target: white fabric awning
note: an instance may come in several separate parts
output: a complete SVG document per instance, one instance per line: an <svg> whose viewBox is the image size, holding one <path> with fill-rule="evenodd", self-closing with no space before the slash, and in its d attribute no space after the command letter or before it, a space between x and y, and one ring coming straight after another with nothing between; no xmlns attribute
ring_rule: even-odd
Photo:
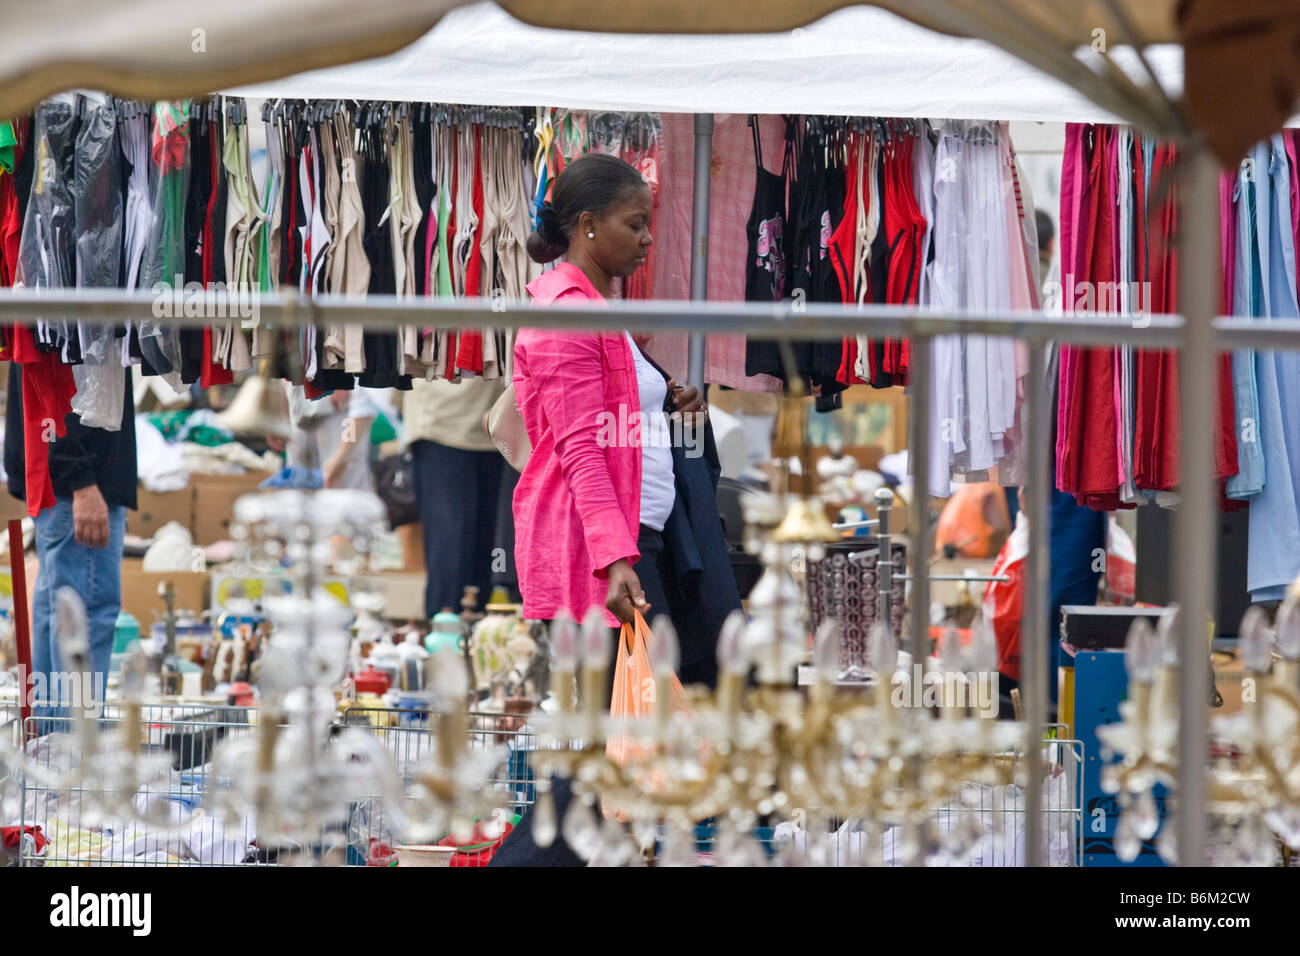
<svg viewBox="0 0 1300 956"><path fill-rule="evenodd" d="M229 90L248 97L407 100L503 106L543 105L594 110L741 113L809 113L1009 120L1114 122L1118 119L1072 89L986 42L937 34L875 7L855 7L836 11L807 27L780 34L701 36L596 33L541 29L522 24L493 4L481 3L451 11L424 37L391 56ZM1181 87L1181 48L1171 45L1147 49L1164 87L1176 94Z"/></svg>

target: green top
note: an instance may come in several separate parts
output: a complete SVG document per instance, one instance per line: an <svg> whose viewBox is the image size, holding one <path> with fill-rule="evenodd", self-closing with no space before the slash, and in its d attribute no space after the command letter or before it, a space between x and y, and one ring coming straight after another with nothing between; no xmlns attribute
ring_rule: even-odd
<svg viewBox="0 0 1300 956"><path fill-rule="evenodd" d="M437 225L438 232L436 242L438 250L437 281L437 295L447 297L454 295L451 277L450 262L447 239L447 226L449 215L449 208L445 189L440 191Z"/></svg>
<svg viewBox="0 0 1300 956"><path fill-rule="evenodd" d="M0 169L9 173L13 172L17 139L11 121L5 120L0 122Z"/></svg>

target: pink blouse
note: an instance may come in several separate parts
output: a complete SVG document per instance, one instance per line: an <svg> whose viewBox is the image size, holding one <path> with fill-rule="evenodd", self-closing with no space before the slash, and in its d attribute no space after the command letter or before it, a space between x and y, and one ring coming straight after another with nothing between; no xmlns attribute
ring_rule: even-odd
<svg viewBox="0 0 1300 956"><path fill-rule="evenodd" d="M525 618L549 619L566 609L580 622L592 606L604 608L607 591L605 568L623 557L634 563L640 557L636 545L640 522L641 454L636 442L627 442L619 424L639 409L634 359L623 331L581 332L521 329L516 338L513 383L533 451L514 492L515 556ZM605 302L579 267L564 263L526 286L536 305L587 300ZM615 627L618 621L606 610L607 623Z"/></svg>

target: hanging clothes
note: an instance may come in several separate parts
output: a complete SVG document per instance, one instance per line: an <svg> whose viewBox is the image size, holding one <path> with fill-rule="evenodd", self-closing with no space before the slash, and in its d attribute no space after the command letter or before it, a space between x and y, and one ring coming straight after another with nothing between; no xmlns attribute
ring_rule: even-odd
<svg viewBox="0 0 1300 956"><path fill-rule="evenodd" d="M1036 301L1031 290L1035 279L1025 269L1024 236L1016 199L1014 168L1004 124L944 122L937 129L934 174L933 264L929 282L931 305L940 310L998 312ZM1011 338L972 336L937 336L932 345L930 490L934 494L948 495L953 478L964 481L1013 480L1018 471L1017 459L1019 403L1023 393L1024 362Z"/></svg>
<svg viewBox="0 0 1300 956"><path fill-rule="evenodd" d="M397 269L394 258L395 247L389 226L394 214L391 190L391 155L388 145L393 135L391 121L387 119L378 124L361 129L363 178L362 195L367 225L363 244L370 267L369 293L395 295L397 291ZM398 334L393 330L368 331L363 334L364 371L357 380L362 387L410 389L410 377L398 373Z"/></svg>
<svg viewBox="0 0 1300 956"><path fill-rule="evenodd" d="M78 288L119 288L124 228L122 157L116 110L111 100L102 94L87 94L78 101L80 118L76 135L75 201L75 228L76 246L75 281ZM115 431L121 427L126 377L122 365L117 326L77 322L76 330L82 361L72 369L77 388L71 407L86 427Z"/></svg>
<svg viewBox="0 0 1300 956"><path fill-rule="evenodd" d="M364 296L369 290L371 269L364 243L366 231L366 213L360 188L359 160L353 148L355 130L347 111L340 111L334 118L334 137L341 167L338 219L338 227L333 244L334 253L329 266L328 286L332 293L352 297ZM349 375L364 372L364 331L359 325L344 325L330 329L326 339L326 350L334 359L326 363L327 367L342 367Z"/></svg>
<svg viewBox="0 0 1300 956"><path fill-rule="evenodd" d="M33 171L20 243L14 285L35 289L70 288L75 280L75 205L73 192L75 177L76 98L71 93L45 99L36 109L31 144ZM33 516L56 503L48 465L51 432L56 439L66 434L65 422L76 388L71 367L61 361L55 351L38 347L38 333L23 326L14 326L11 344L12 360L23 368L22 400L24 432L26 497L28 514ZM37 330L45 324L38 319Z"/></svg>
<svg viewBox="0 0 1300 956"><path fill-rule="evenodd" d="M794 142L792 122L788 119L781 174L772 173L765 167L756 117L750 116L750 121L757 174L751 208L746 228L747 248L745 300L755 302L780 302L786 297L789 272L786 253L787 194L790 188ZM780 350L774 342L751 340L746 343L746 375L765 374L784 379L787 374L780 357Z"/></svg>
<svg viewBox="0 0 1300 956"><path fill-rule="evenodd" d="M1065 313L1163 314L1177 312L1177 154L1173 146L1134 136L1127 128L1067 125L1061 200L1061 242ZM1058 373L1057 486L1088 506L1104 511L1149 502L1172 506L1178 503L1179 393L1177 358L1173 352L1127 348L1085 349L1063 346ZM1233 369L1240 364L1253 373L1253 358L1222 355L1216 367L1214 431L1217 478L1225 479L1229 496L1248 496L1253 464L1241 452L1234 421L1255 402L1248 382L1233 387ZM1253 190L1233 212L1230 189L1221 183L1221 206L1226 216L1241 215L1243 222L1231 221L1231 230L1254 234ZM1250 263L1232 262L1230 285L1249 293ZM1224 257L1238 256L1225 244ZM1237 306L1249 308L1248 294Z"/></svg>
<svg viewBox="0 0 1300 956"><path fill-rule="evenodd" d="M745 115L715 114L710 177L707 296L710 301L744 301L747 276L748 242L746 217L735 215L735 208L751 209L754 198L757 171L753 136ZM694 164L693 119L688 114L665 114L659 117L662 140L659 156L660 201L655 213L653 256L653 286L655 298L685 300L690 298ZM770 375L746 375L746 336L730 334L706 335L705 381L732 388L769 393L782 389L781 380ZM643 346L656 361L682 382L688 375L688 336L685 332L656 334ZM783 117L763 114L755 121L765 154L779 155L786 127Z"/></svg>
<svg viewBox="0 0 1300 956"><path fill-rule="evenodd" d="M1058 430L1057 482L1060 490L1074 493L1079 502L1102 511L1120 507L1119 492L1118 426L1115 404L1115 358L1114 349L1062 346L1059 409L1065 420ZM1091 289L1112 289L1116 279L1114 258L1111 252L1116 191L1114 178L1109 176L1116 143L1113 129L1098 127L1089 131L1083 161L1087 163L1086 185L1076 214L1081 218L1075 225L1082 240L1077 245L1071 271L1062 270L1068 292L1069 312L1109 312L1109 302L1098 302ZM1077 283L1084 283L1085 295L1076 302L1072 295ZM1064 224L1066 197L1064 182L1062 192L1062 219Z"/></svg>
<svg viewBox="0 0 1300 956"><path fill-rule="evenodd" d="M228 187L226 178L222 173L222 160L225 150L225 132L222 119L214 104L210 104L206 119L209 147L207 160L211 185L202 227L202 283L205 288L212 288L218 283L225 284L227 278L224 251L226 230L225 225L228 201ZM204 326L203 351L201 359L200 386L204 388L234 383L233 373L223 358L219 340L211 326Z"/></svg>
<svg viewBox="0 0 1300 956"><path fill-rule="evenodd" d="M1282 600L1286 588L1300 573L1300 355L1292 351L1260 351L1255 360L1259 402L1258 437L1263 448L1265 481L1261 490L1251 499L1247 584L1254 602ZM1253 238L1258 249L1257 265L1265 319L1300 319L1300 307L1297 303L1295 234L1291 211L1290 171L1283 136L1277 135L1253 148L1251 156L1256 199L1256 229Z"/></svg>

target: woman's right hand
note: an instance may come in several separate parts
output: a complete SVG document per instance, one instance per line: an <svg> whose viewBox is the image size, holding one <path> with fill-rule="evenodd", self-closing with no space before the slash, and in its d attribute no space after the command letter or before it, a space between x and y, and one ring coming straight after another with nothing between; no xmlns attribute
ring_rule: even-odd
<svg viewBox="0 0 1300 956"><path fill-rule="evenodd" d="M634 622L634 610L644 613L650 609L637 576L627 559L623 558L608 566L608 588L606 606L622 623L629 624Z"/></svg>

